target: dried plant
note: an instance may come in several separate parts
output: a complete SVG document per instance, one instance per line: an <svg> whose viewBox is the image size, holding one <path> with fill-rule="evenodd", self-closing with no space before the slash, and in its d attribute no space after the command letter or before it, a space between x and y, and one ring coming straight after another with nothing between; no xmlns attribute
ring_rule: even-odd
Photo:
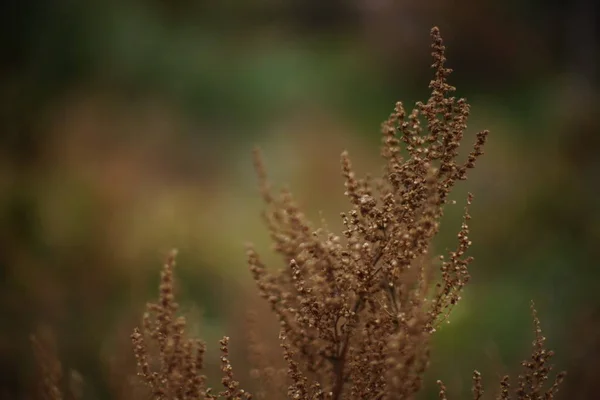
<svg viewBox="0 0 600 400"><path fill-rule="evenodd" d="M84 385L83 378L79 372L71 369L65 378L63 372L63 368L58 356L58 352L53 331L47 327L38 327L36 334L30 336L30 340L37 370L37 384L35 389L36 397L45 400L81 399ZM63 381L66 381L68 390L61 390Z"/></svg>
<svg viewBox="0 0 600 400"><path fill-rule="evenodd" d="M274 192L268 179L259 151L255 151L255 165L266 209L263 216L276 251L283 259L285 267L276 271L268 269L252 246L247 249L248 265L259 291L279 321L281 350L286 366L282 371L267 362L258 335L251 334L251 352L255 365L251 375L259 379L263 387L256 394L257 398L322 399L411 399L423 387L423 376L429 364L431 337L448 318L469 279L468 266L473 259L466 254L470 246L468 208L474 197L468 193L462 224L457 234L457 247L446 255L432 256L432 247L449 194L456 182L467 179L467 174L482 153L489 132L479 132L464 162L459 161L459 150L467 125L470 107L466 100L451 95L456 89L446 82L451 70L445 66L445 49L438 28L431 30L434 77L430 84L431 94L426 103L418 102L410 113L400 102L382 126L382 154L385 164L381 178L357 178L347 152L341 154L341 167L350 209L340 215L345 229L337 236L325 226L314 229L288 190ZM132 337L139 375L153 399L252 399L235 378L229 358L229 337L221 339L222 390L216 393L206 386L207 378L202 374L205 342L185 336L185 318L178 317L173 286L174 252L163 267L158 304L148 304L141 329L136 329ZM513 393L517 399L552 399L564 377L562 372L548 389L543 389L551 368L548 363L553 353L545 350L538 319L532 304L536 336L531 360L523 363L525 371ZM484 393L480 374L475 370L473 377L473 399L481 399ZM509 377L501 380L497 399L511 399ZM446 399L446 388L440 381L440 399Z"/></svg>
<svg viewBox="0 0 600 400"><path fill-rule="evenodd" d="M224 336L220 342L221 348L221 368L223 372L222 383L225 389L217 394L213 394L211 389L206 387L206 376L202 374L206 346L203 341L186 337L185 330L186 322L184 318L175 316L179 305L174 301L173 274L176 253L174 250L168 258L162 271L159 298L158 303L148 304L143 320L143 329L136 328L131 337L138 366L138 374L149 388L152 398L156 400L164 400L179 399L183 400L202 399L215 399L220 397L228 399L251 399L250 394L239 388L239 383L234 379L233 370L228 357L229 352L228 348L229 338ZM158 345L158 356L153 359L146 341L148 337ZM156 361L156 372L150 363Z"/></svg>
<svg viewBox="0 0 600 400"><path fill-rule="evenodd" d="M421 389L423 373L428 366L430 337L460 299L461 291L469 279L467 267L472 259L465 255L470 245L468 222L470 218L466 207L456 250L441 257L441 278L431 291L434 274L430 252L449 193L456 182L467 178L467 172L482 153L488 132L481 131L466 161L458 162L459 149L465 130L470 108L466 100L449 96L455 89L446 82L451 70L445 67L445 50L438 29L432 29L435 78L430 82L431 96L426 103L418 102L412 112L406 112L402 103L397 103L394 111L382 127L383 138L382 155L386 163L382 178L357 179L347 152L342 153L341 161L347 196L352 208L341 215L345 227L343 238L323 228L314 230L287 190L275 195L271 190L259 153L255 152L255 164L267 209L264 215L276 251L282 256L287 267L275 273L269 272L253 248L248 248L248 262L261 295L269 302L281 325L281 343L289 366L288 375L292 382L288 391L289 398L409 398ZM473 200L469 193L467 205ZM403 144L406 156L400 152Z"/></svg>
<svg viewBox="0 0 600 400"><path fill-rule="evenodd" d="M533 317L535 338L533 345L532 354L529 361L525 360L520 364L524 367L525 372L518 376L518 387L513 391L515 395L511 395L510 384L510 376L506 375L501 379L500 388L496 397L497 400L506 400L514 398L521 400L548 400L553 399L566 375L566 372L559 372L555 377L553 384L544 390L545 382L548 378L553 366L547 364L555 353L544 348L545 337L541 333L540 321L537 316L537 312L532 301L531 308ZM481 380L481 375L478 371L474 371L472 390L474 399L477 400L482 398L484 392ZM446 389L443 383L438 380L437 382L440 387L439 398L443 400L447 400Z"/></svg>
<svg viewBox="0 0 600 400"><path fill-rule="evenodd" d="M37 391L40 399L49 400L63 400L63 395L61 390L62 370L62 366L58 358L54 338L45 336L39 333L36 335L31 335L30 339L38 371L39 386Z"/></svg>

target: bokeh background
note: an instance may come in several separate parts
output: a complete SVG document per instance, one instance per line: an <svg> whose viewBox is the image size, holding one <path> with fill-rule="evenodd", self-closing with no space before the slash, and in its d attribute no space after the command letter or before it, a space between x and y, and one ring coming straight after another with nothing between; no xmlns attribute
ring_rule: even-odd
<svg viewBox="0 0 600 400"><path fill-rule="evenodd" d="M256 298L245 263L244 242L253 241L272 266L280 266L269 252L268 236L259 219L261 207L251 166L251 148L261 146L274 182L289 185L315 222L321 212L333 227L339 227L338 213L346 209L338 155L348 148L359 172L378 172L379 126L399 99L409 106L427 97L430 76L429 28L438 24L446 41L453 82L473 106L468 141L483 127L492 130L486 152L466 184L460 184L452 196L459 204L448 209L437 244L440 251L453 245L467 189L477 196L472 209L472 281L451 321L437 336L423 398L436 398L435 379L443 379L454 396L468 395L473 368L481 371L490 394L503 373L519 371L519 362L528 355L533 334L528 301L535 299L549 347L556 349L556 367L570 371L561 398L592 398L600 366L600 157L597 5L593 0L552 1L424 0L233 0L221 1L161 0L3 1L0 11L0 398L25 398L31 394L32 358L27 335L38 330L53 331L65 371L82 376L84 399L125 398L125 371L133 365L127 336L139 321L145 302L155 297L160 266L171 246L180 249L177 273L179 299L195 333L209 342L209 373L218 383L218 338L227 332L234 343L236 365L247 387L244 313L265 308Z"/></svg>

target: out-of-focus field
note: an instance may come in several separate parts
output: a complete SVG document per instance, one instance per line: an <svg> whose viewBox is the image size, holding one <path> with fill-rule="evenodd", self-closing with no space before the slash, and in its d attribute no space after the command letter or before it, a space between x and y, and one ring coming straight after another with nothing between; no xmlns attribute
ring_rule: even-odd
<svg viewBox="0 0 600 400"><path fill-rule="evenodd" d="M443 379L452 395L468 394L472 369L481 371L491 393L503 373L517 370L533 339L529 300L535 300L550 348L556 349L556 366L570 372L560 398L590 398L600 367L600 297L598 293L600 249L600 137L598 115L598 30L593 0L565 2L421 1L233 1L220 2L166 1L78 2L63 0L53 2L17 1L0 9L1 44L0 83L0 398L24 398L31 393L32 359L27 336L38 329L54 331L65 371L76 370L84 379L84 399L118 398L125 383L123 371L134 369L128 334L140 320L145 302L155 297L161 264L170 247L179 248L177 275L180 302L196 334L209 342L209 375L218 370L218 340L225 332L232 338L236 370L246 371L244 314L250 310L264 312L245 265L244 242L253 241L272 267L282 266L269 252L268 232L261 226L261 204L252 169L251 148L261 146L273 181L290 187L317 226L321 212L332 228L340 227L339 212L347 210L339 164L340 151L348 149L359 173L379 173L379 126L400 99L408 106L426 98L430 78L429 29L437 24L445 37L453 83L472 104L469 141L480 128L492 130L485 154L467 182L457 186L436 244L440 252L453 245L468 190L476 194L472 212L472 280L450 324L438 333L423 399L435 396L435 379Z"/></svg>

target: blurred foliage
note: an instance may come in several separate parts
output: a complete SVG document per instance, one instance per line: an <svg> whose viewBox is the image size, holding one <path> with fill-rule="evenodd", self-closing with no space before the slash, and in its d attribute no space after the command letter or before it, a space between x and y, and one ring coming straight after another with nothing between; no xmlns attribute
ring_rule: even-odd
<svg viewBox="0 0 600 400"><path fill-rule="evenodd" d="M0 10L0 83L0 274L1 278L0 397L24 398L31 375L28 336L39 324L54 328L65 365L83 374L85 398L106 398L118 389L114 379L115 363L131 364L127 337L156 286L160 262L171 245L181 249L178 277L185 308L198 316L198 329L214 351L219 333L228 332L239 345L239 363L243 363L243 313L254 292L244 266L243 241L251 240L266 249L269 239L260 225L260 203L251 171L249 152L255 142L263 147L275 181L289 185L317 222L320 210L333 227L339 226L338 213L346 208L338 164L340 150L349 149L360 171L378 172L378 127L398 99L407 104L424 97L430 77L427 32L432 25L439 25L447 41L454 83L473 105L472 133L484 127L493 131L488 151L472 177L455 195L459 205L448 209L447 227L458 221L467 189L477 195L473 209L473 281L451 324L440 332L428 378L432 397L437 377L447 382L450 393L467 393L472 368L478 368L491 379L517 366L531 340L528 300L536 300L544 329L561 367L571 371L563 398L584 398L598 372L600 298L597 294L600 224L598 89L597 12L591 0L567 2L409 1L396 0L341 2L264 0L260 1L38 1L4 2ZM452 228L439 242L439 248L450 246Z"/></svg>

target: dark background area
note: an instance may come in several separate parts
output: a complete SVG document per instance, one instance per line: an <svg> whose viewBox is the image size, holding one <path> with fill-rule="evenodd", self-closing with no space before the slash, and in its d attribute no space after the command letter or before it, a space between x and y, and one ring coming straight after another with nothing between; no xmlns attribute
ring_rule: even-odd
<svg viewBox="0 0 600 400"><path fill-rule="evenodd" d="M448 325L437 336L423 398L436 398L435 380L443 379L454 396L467 395L473 368L482 371L490 395L504 373L519 371L519 362L528 355L533 334L528 301L535 300L549 346L556 350L556 367L570 372L560 398L593 398L600 365L600 245L600 142L598 112L598 7L593 0L553 1L422 0L304 1L263 0L191 1L11 1L0 5L0 398L23 398L30 394L33 362L27 336L38 329L53 330L66 374L72 369L83 376L85 399L123 398L124 372L134 367L127 337L140 318L145 302L155 296L160 265L170 247L179 247L178 288L183 310L194 322L192 332L209 341L209 375L218 368L218 339L226 332L238 346L234 358L238 371L246 370L243 315L250 306L262 311L245 264L243 243L250 239L266 254L269 236L260 224L261 205L251 168L250 148L260 145L275 183L288 184L316 222L321 211L333 227L339 226L339 212L346 209L338 154L348 148L359 172L378 172L379 126L400 99L408 106L426 99L431 72L429 29L437 24L446 42L452 83L472 105L468 142L483 127L492 130L485 154L467 182L459 185L453 197L460 205L449 208L436 244L440 252L454 243L467 190L476 194L472 212L472 280Z"/></svg>

